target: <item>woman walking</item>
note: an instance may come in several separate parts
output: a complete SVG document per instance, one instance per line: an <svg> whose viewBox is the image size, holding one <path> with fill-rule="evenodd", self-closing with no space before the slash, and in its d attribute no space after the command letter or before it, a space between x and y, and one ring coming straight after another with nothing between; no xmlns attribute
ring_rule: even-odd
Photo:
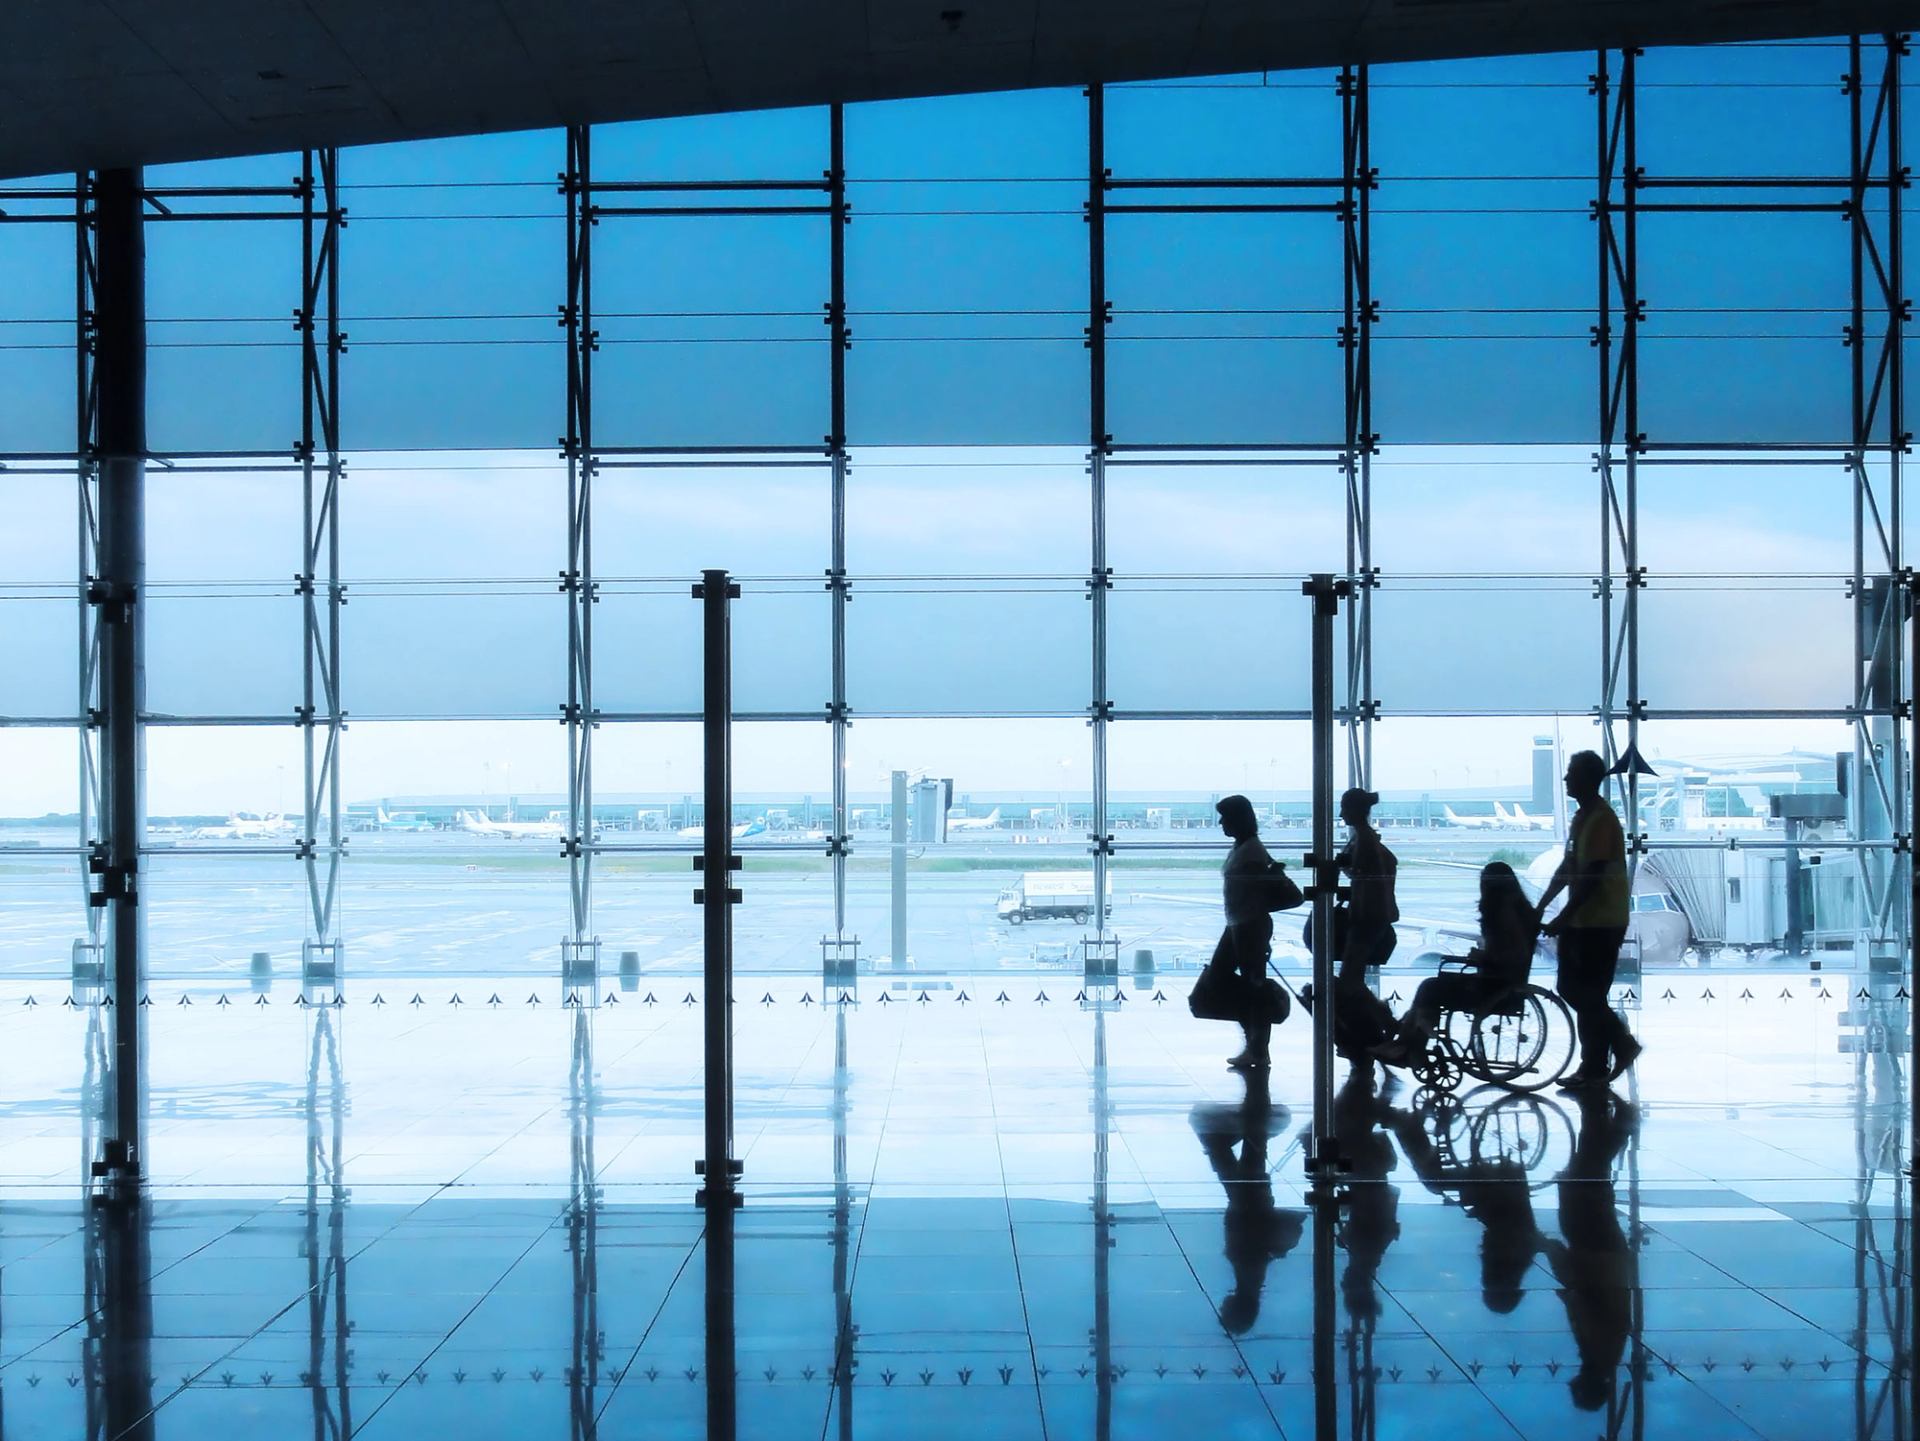
<svg viewBox="0 0 1920 1441"><path fill-rule="evenodd" d="M1235 842L1223 866L1225 926L1208 969L1215 972L1214 982L1243 995L1247 1003L1240 1019L1245 1041L1241 1052L1227 1061L1233 1069L1265 1069L1270 1063L1268 1047L1272 1023L1261 1003L1273 931L1270 912L1300 904L1301 893L1259 840L1257 819L1251 802L1243 795L1229 795L1215 804L1223 831Z"/></svg>

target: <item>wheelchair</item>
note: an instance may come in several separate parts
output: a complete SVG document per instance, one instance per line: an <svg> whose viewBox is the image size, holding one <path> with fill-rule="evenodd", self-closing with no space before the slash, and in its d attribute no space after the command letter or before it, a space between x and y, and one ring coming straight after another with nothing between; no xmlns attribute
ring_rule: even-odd
<svg viewBox="0 0 1920 1441"><path fill-rule="evenodd" d="M1574 1065L1577 1047L1574 1017L1564 1001L1551 990L1530 983L1495 998L1483 1009L1442 1011L1424 1053L1410 1059L1406 1067L1423 1087L1436 1092L1452 1092L1466 1077L1517 1092L1536 1092L1561 1080ZM1440 970L1461 969L1443 962Z"/></svg>

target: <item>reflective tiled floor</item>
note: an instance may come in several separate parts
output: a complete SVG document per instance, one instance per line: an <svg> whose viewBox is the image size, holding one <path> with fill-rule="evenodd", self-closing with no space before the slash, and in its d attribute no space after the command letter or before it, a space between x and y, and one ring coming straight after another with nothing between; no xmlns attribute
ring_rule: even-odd
<svg viewBox="0 0 1920 1441"><path fill-rule="evenodd" d="M864 991L857 1007L824 1007L793 981L738 986L739 1127L746 1205L713 1228L691 1202L701 1135L699 986L582 1009L435 980L315 1011L268 996L154 988L149 1202L124 1214L84 1204L81 1178L112 1014L18 984L0 993L0 1436L206 1436L1003 1437L1911 1437L1914 1424L1905 998L1896 993L1697 974L1625 999L1649 1051L1614 1095L1586 1100L1465 1089L1450 1102L1368 1074L1350 1076L1338 1095L1338 1134L1352 1170L1335 1198L1315 1204L1305 1186L1299 1137L1309 1109L1305 1027L1283 1030L1269 1087L1220 1065L1236 1036L1187 1017L1179 986L1092 1011L1051 980Z"/></svg>

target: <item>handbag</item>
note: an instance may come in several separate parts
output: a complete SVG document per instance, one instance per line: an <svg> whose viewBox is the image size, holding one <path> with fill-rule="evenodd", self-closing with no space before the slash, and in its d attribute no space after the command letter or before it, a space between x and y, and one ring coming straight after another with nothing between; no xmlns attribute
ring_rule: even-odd
<svg viewBox="0 0 1920 1441"><path fill-rule="evenodd" d="M1188 998L1189 1011L1196 1019L1240 1022L1264 1020L1273 1025L1284 1023L1291 1013L1291 999L1286 989L1271 976L1250 982L1228 967L1210 964L1201 971Z"/></svg>
<svg viewBox="0 0 1920 1441"><path fill-rule="evenodd" d="M1305 898L1301 889L1286 872L1283 865L1277 864L1263 878L1263 897L1264 909L1271 913L1292 909L1301 905Z"/></svg>

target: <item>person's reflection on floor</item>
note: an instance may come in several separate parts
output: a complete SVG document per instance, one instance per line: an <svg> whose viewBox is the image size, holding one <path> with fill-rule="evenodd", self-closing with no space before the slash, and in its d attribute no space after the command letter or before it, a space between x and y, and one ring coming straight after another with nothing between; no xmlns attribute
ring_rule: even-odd
<svg viewBox="0 0 1920 1441"><path fill-rule="evenodd" d="M1349 1196L1338 1236L1347 1258L1340 1285L1347 1314L1357 1320L1373 1320L1381 1310L1376 1283L1378 1270L1387 1249L1399 1235L1398 1189L1385 1180L1396 1165L1395 1147L1377 1124L1386 1101L1397 1083L1390 1075L1381 1091L1376 1092L1372 1067L1354 1066L1334 1100L1333 1126L1340 1153L1349 1163Z"/></svg>
<svg viewBox="0 0 1920 1441"><path fill-rule="evenodd" d="M1414 1111L1386 1106L1382 1115L1410 1166L1432 1192L1457 1199L1465 1213L1483 1227L1480 1246L1483 1303L1493 1312L1507 1315L1523 1300L1526 1275L1545 1244L1534 1214L1529 1179L1523 1162L1516 1156L1484 1153L1477 1147L1465 1158L1445 1156L1427 1129L1426 1118ZM1476 1137L1490 1128L1475 1128Z"/></svg>
<svg viewBox="0 0 1920 1441"><path fill-rule="evenodd" d="M1632 1107L1606 1090L1580 1093L1580 1130L1574 1152L1559 1181L1559 1226L1564 1240L1546 1240L1545 1253L1559 1287L1580 1359L1580 1369L1568 1384L1572 1400L1581 1410L1599 1410L1606 1404L1631 1330L1637 1262L1620 1222L1612 1174L1614 1162L1629 1141L1638 1119Z"/></svg>
<svg viewBox="0 0 1920 1441"><path fill-rule="evenodd" d="M1289 1124L1289 1111L1272 1103L1268 1071L1245 1072L1246 1094L1240 1106L1196 1104L1189 1120L1225 1193L1224 1252L1234 1272L1234 1287L1218 1308L1223 1327L1234 1334L1245 1334L1257 1320L1268 1266L1294 1249L1304 1233L1306 1213L1276 1207L1268 1159L1268 1142L1274 1131Z"/></svg>

